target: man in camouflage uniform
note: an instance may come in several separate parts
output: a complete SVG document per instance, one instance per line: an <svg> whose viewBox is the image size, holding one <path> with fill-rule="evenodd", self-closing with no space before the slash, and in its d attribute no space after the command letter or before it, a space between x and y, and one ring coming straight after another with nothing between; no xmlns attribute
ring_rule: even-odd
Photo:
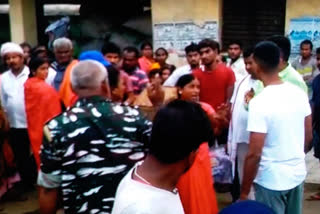
<svg viewBox="0 0 320 214"><path fill-rule="evenodd" d="M95 61L85 60L77 64L71 74L71 84L79 99L73 107L50 121L44 128L44 140L41 151L41 168L38 179L40 190L39 200L41 213L56 213L60 190L62 196L65 213L111 213L117 186L123 177L136 162L143 159L145 149L144 145L147 141L151 130L151 123L142 117L140 111L134 108L113 103L104 96L110 92L107 80L107 72L103 65Z"/></svg>

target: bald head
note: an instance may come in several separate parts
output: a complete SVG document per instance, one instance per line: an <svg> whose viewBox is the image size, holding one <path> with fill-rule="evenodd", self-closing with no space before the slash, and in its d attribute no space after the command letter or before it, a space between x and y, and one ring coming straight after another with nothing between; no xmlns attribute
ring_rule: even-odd
<svg viewBox="0 0 320 214"><path fill-rule="evenodd" d="M80 96L84 96L94 94L99 95L103 93L106 93L101 91L104 85L108 90L109 86L108 81L108 76L106 68L100 63L96 61L92 60L83 60L85 61L80 61L73 69L71 73L71 84L74 91ZM101 92L100 94L98 93Z"/></svg>

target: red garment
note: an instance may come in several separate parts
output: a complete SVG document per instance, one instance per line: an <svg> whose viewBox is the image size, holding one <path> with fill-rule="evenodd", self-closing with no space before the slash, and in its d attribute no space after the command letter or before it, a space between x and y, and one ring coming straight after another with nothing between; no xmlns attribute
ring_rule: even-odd
<svg viewBox="0 0 320 214"><path fill-rule="evenodd" d="M230 86L234 85L235 81L235 76L233 71L229 68L222 64L218 64L215 70L210 72L199 69L193 71L193 74L199 79L200 83L200 101L205 102L209 104L215 109L221 104L226 102L227 96L227 88Z"/></svg>
<svg viewBox="0 0 320 214"><path fill-rule="evenodd" d="M199 148L199 149L194 162L192 166L185 174L181 176L177 186L183 207L186 214L214 214L218 213L218 207L213 185L213 179L211 173L211 164L209 154L209 148L207 143L203 143Z"/></svg>
<svg viewBox="0 0 320 214"><path fill-rule="evenodd" d="M67 67L65 71L64 77L62 82L60 86L59 93L62 100L65 106L65 107L69 107L73 105L76 101L78 98L78 96L73 92L71 84L71 73L73 69L73 68L78 62L78 60L73 60Z"/></svg>
<svg viewBox="0 0 320 214"><path fill-rule="evenodd" d="M200 104L202 108L208 116L210 116L214 114L215 112L215 111L212 107L212 106L204 102L199 102L199 104Z"/></svg>
<svg viewBox="0 0 320 214"><path fill-rule="evenodd" d="M148 72L152 69L152 65L156 62L153 60L152 61L150 60L144 56L143 56L139 58L138 61L140 69L146 72L146 73L150 73Z"/></svg>
<svg viewBox="0 0 320 214"><path fill-rule="evenodd" d="M59 96L55 89L53 88L44 81L36 77L29 78L24 84L25 102L26 113L28 129L29 138L30 138L31 145L38 168L40 168L40 156L39 158L40 147L42 143L43 135L43 128L46 122L61 113L61 104Z"/></svg>

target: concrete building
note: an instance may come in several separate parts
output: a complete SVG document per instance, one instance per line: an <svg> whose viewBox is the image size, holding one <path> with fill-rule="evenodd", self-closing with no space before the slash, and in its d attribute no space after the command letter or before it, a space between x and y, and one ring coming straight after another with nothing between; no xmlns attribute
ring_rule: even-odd
<svg viewBox="0 0 320 214"><path fill-rule="evenodd" d="M204 32L200 37L205 37L209 35L220 41L224 48L231 39L239 39L243 41L245 45L250 45L271 35L276 34L288 34L290 29L290 24L292 19L308 16L320 16L320 5L318 0L253 0L177 0L135 0L137 7L145 7L151 5L151 15L145 19L151 19L146 26L143 26L146 31L152 31L154 40L156 44L167 45L173 49L181 49L185 44L191 40L200 40L194 36L199 30ZM44 27L41 23L43 20L43 4L48 3L65 3L84 4L91 5L96 4L100 8L104 8L104 13L108 13L113 10L111 2L102 1L66 0L68 1L54 0L10 0L8 1L0 0L0 3L9 3L9 8L11 40L19 43L24 41L28 41L32 44L36 44L42 37ZM120 8L116 8L119 14L123 14L124 9L126 14L131 10L126 7L127 1L118 0L122 4ZM209 21L214 32L212 36L207 29L201 29ZM160 35L167 37L163 41L155 36ZM174 33L171 23L177 28ZM139 11L135 7L129 6L134 10ZM180 35L181 39L174 39ZM115 17L117 13L112 13Z"/></svg>

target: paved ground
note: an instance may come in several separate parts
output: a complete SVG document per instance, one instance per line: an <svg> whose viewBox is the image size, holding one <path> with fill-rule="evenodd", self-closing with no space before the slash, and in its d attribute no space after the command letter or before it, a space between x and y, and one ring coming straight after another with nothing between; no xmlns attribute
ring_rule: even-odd
<svg viewBox="0 0 320 214"><path fill-rule="evenodd" d="M28 195L28 200L24 202L14 202L0 203L0 214L36 214L38 209L37 194L36 192L33 192ZM308 173L305 186L305 191L304 195L305 199L309 198L310 196L320 190L320 165L319 161L314 158L310 152L306 158ZM304 200L304 214L316 214L320 213L320 201L310 201ZM217 194L219 206L220 210L221 209L227 206L231 203L231 198L229 193L224 194Z"/></svg>

